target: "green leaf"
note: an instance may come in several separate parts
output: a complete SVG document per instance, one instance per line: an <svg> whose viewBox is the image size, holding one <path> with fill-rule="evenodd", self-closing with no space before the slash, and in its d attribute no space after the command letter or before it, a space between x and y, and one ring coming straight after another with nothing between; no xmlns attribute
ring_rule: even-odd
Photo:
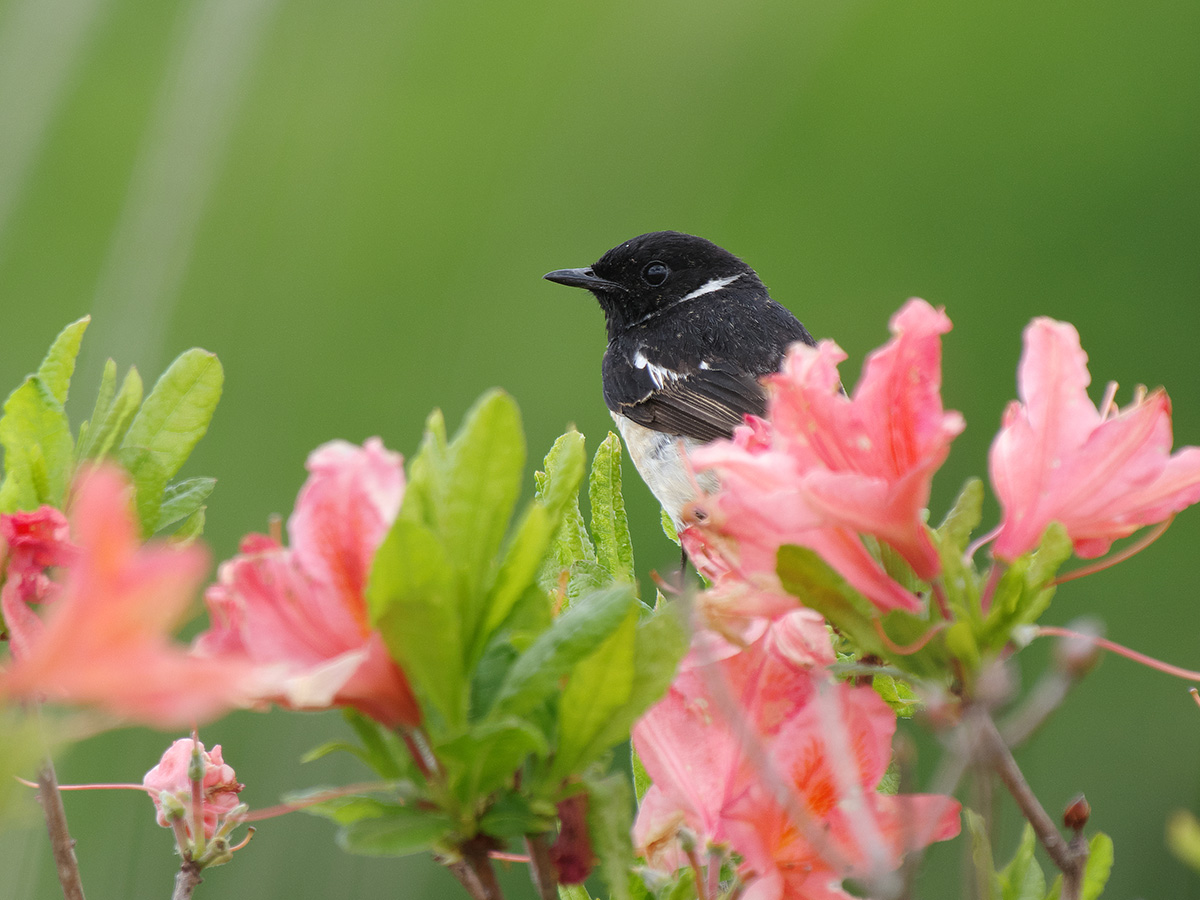
<svg viewBox="0 0 1200 900"><path fill-rule="evenodd" d="M202 535L206 521L206 507L202 506L195 511L170 535L169 539L172 544L179 545L189 544Z"/></svg>
<svg viewBox="0 0 1200 900"><path fill-rule="evenodd" d="M343 717L353 730L361 743L361 759L384 779L398 779L410 774L411 757L395 731L353 709L347 708L343 710Z"/></svg>
<svg viewBox="0 0 1200 900"><path fill-rule="evenodd" d="M204 502L215 487L216 479L209 477L196 477L169 484L164 491L159 513L157 531L187 518L203 508Z"/></svg>
<svg viewBox="0 0 1200 900"><path fill-rule="evenodd" d="M1031 825L1025 824L1019 845L1012 859L998 874L1001 900L1042 900L1046 892L1045 876L1035 857L1037 842Z"/></svg>
<svg viewBox="0 0 1200 900"><path fill-rule="evenodd" d="M665 509L660 511L660 523L663 531L666 537L678 546L681 546L681 541L678 535L677 530L672 519Z"/></svg>
<svg viewBox="0 0 1200 900"><path fill-rule="evenodd" d="M647 791L652 784L652 780L646 770L635 747L631 742L630 748L631 758L631 768L635 793L639 806Z"/></svg>
<svg viewBox="0 0 1200 900"><path fill-rule="evenodd" d="M595 739L604 732L610 720L628 703L634 684L634 661L638 614L637 606L631 605L616 629L572 669L559 704L557 749L552 770L552 777L564 778L591 762L610 747L606 744L601 747Z"/></svg>
<svg viewBox="0 0 1200 900"><path fill-rule="evenodd" d="M968 545L971 533L977 528L981 519L984 496L983 482L978 478L971 478L964 485L953 506L936 531L941 546L962 556Z"/></svg>
<svg viewBox="0 0 1200 900"><path fill-rule="evenodd" d="M378 627L393 657L399 662L427 713L436 710L452 734L465 723L467 708L466 675L463 662L464 647L458 597L453 581L453 570L441 543L425 525L398 517L376 553L368 580L367 599L372 622Z"/></svg>
<svg viewBox="0 0 1200 900"><path fill-rule="evenodd" d="M577 885L564 885L558 884L557 889L560 900L592 900L585 886L581 884Z"/></svg>
<svg viewBox="0 0 1200 900"><path fill-rule="evenodd" d="M509 669L491 710L491 717L523 716L557 692L560 682L574 667L620 626L636 601L630 585L620 585L588 595L580 600L558 618L516 661Z"/></svg>
<svg viewBox="0 0 1200 900"><path fill-rule="evenodd" d="M1097 833L1089 843L1089 854L1085 867L1080 900L1096 900L1101 896L1109 878L1114 858L1112 841L1105 833ZM1060 875L1055 881L1050 891L1045 900L1060 900L1062 892L1062 876Z"/></svg>
<svg viewBox="0 0 1200 900"><path fill-rule="evenodd" d="M540 731L524 721L512 717L477 724L466 734L436 748L436 756L446 769L446 777L464 807L471 808L500 788L511 785L515 773L530 755L546 757L550 748Z"/></svg>
<svg viewBox="0 0 1200 900"><path fill-rule="evenodd" d="M167 483L177 473L207 429L221 395L223 384L223 369L216 355L194 348L180 355L162 375L131 423L116 456L133 478L137 494L137 508L144 535L148 536L157 529L159 509Z"/></svg>
<svg viewBox="0 0 1200 900"><path fill-rule="evenodd" d="M4 449L5 476L0 488L0 512L35 509L43 503L61 508L73 470L73 442L67 418L57 397L37 376L30 376L22 385L12 392L5 402L0 420L0 444Z"/></svg>
<svg viewBox="0 0 1200 900"><path fill-rule="evenodd" d="M609 889L610 900L630 900L629 872L634 860L631 836L634 804L627 778L622 773L614 773L601 778L592 777L583 779L588 795L587 819L589 836L598 861L598 868Z"/></svg>
<svg viewBox="0 0 1200 900"><path fill-rule="evenodd" d="M1055 578L1059 569L1073 554L1073 544L1064 526L1056 521L1051 523L1043 534L1038 547L1031 557L1027 575L1027 579L1032 587L1039 588L1046 586Z"/></svg>
<svg viewBox="0 0 1200 900"><path fill-rule="evenodd" d="M410 461L407 483L399 517L423 523L432 528L436 527L436 510L440 507L446 479L447 456L448 452L445 422L440 410L434 409L427 418L421 444L417 453Z"/></svg>
<svg viewBox="0 0 1200 900"><path fill-rule="evenodd" d="M131 368L124 378L120 389L110 403L106 403L102 412L99 397L93 417L88 423L86 441L82 433L77 451L77 459L100 459L106 457L124 438L142 402L143 394L143 382L136 368ZM115 363L112 369L115 375Z"/></svg>
<svg viewBox="0 0 1200 900"><path fill-rule="evenodd" d="M633 724L645 711L665 694L689 645L689 631L672 606L663 604L639 622L634 645L634 676L632 688L625 704L613 713L603 729L599 731L593 741L597 753L628 740Z"/></svg>
<svg viewBox="0 0 1200 900"><path fill-rule="evenodd" d="M777 572L784 589L806 606L817 611L852 641L858 651L886 658L891 657L872 623L875 613L871 604L855 590L816 553L810 549L794 545L780 546L777 556Z"/></svg>
<svg viewBox="0 0 1200 900"><path fill-rule="evenodd" d="M486 617L477 639L486 642L507 618L515 604L533 583L544 560L559 523L553 512L535 501L526 511L504 556L493 588L487 602Z"/></svg>
<svg viewBox="0 0 1200 900"><path fill-rule="evenodd" d="M596 545L598 564L613 580L634 582L634 566L633 553L621 487L621 445L618 436L610 432L598 449L593 460L589 482L589 497L592 521L591 532Z"/></svg>
<svg viewBox="0 0 1200 900"><path fill-rule="evenodd" d="M90 321L90 316L85 316L64 328L56 338L38 369L36 376L54 397L60 406L65 405L67 399L69 386L84 333Z"/></svg>
<svg viewBox="0 0 1200 900"><path fill-rule="evenodd" d="M452 824L446 816L437 812L406 806L393 805L388 807L378 816L360 818L344 826L338 835L338 843L346 851L360 855L396 857L429 851L444 842L452 830Z"/></svg>
<svg viewBox="0 0 1200 900"><path fill-rule="evenodd" d="M977 887L975 895L980 900L995 900L998 885L998 881L995 873L990 841L984 821L980 815L973 810L963 807L963 821L970 840L972 867Z"/></svg>
<svg viewBox="0 0 1200 900"><path fill-rule="evenodd" d="M439 523L439 538L458 576L463 599L462 628L469 647L481 646L480 633L485 613L483 588L487 584L519 493L525 457L525 443L518 410L511 397L500 391L491 391L484 395L468 413L465 421L449 446L444 499L434 512Z"/></svg>
<svg viewBox="0 0 1200 900"><path fill-rule="evenodd" d="M872 680L872 686L875 691L889 706L898 717L911 718L919 705L919 699L910 685L906 682L887 674L876 674Z"/></svg>
<svg viewBox="0 0 1200 900"><path fill-rule="evenodd" d="M78 461L87 458L91 443L89 435L93 428L93 423L98 424L110 408L115 395L116 385L116 362L110 358L106 362L103 369L97 397L91 418L81 424L77 437L75 454Z"/></svg>
<svg viewBox="0 0 1200 900"><path fill-rule="evenodd" d="M528 798L515 791L502 791L496 797L478 821L478 832L501 838L514 838L546 831L554 827L555 821L554 808L551 804L546 811L536 811Z"/></svg>
<svg viewBox="0 0 1200 900"><path fill-rule="evenodd" d="M1167 846L1175 856L1195 871L1200 872L1200 823L1193 814L1185 810L1178 810L1167 820Z"/></svg>

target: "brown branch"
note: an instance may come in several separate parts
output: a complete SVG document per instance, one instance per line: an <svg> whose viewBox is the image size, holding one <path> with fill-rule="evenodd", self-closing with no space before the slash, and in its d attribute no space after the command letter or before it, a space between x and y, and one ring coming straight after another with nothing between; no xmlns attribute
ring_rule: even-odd
<svg viewBox="0 0 1200 900"><path fill-rule="evenodd" d="M75 842L70 836L63 804L52 760L47 756L38 774L38 793L47 827L58 876L65 900L84 900L84 894L74 848Z"/></svg>
<svg viewBox="0 0 1200 900"><path fill-rule="evenodd" d="M555 870L551 860L550 850L544 833L534 835L526 835L525 840L529 855L530 871L530 876L534 886L541 900L558 900L557 881Z"/></svg>
<svg viewBox="0 0 1200 900"><path fill-rule="evenodd" d="M190 860L185 860L176 876L172 900L190 900L196 887L203 881L200 875L201 868L194 862Z"/></svg>
<svg viewBox="0 0 1200 900"><path fill-rule="evenodd" d="M990 716L982 715L979 721L980 750L1006 786L1052 861L1061 870L1063 877L1062 900L1080 900L1084 870L1088 853L1087 842L1079 836L1069 842L1064 838L1033 792L1018 766L1015 759Z"/></svg>
<svg viewBox="0 0 1200 900"><path fill-rule="evenodd" d="M503 895L496 879L494 870L486 851L476 852L470 848L465 848L463 859L447 864L447 868L461 883L473 900L503 900Z"/></svg>

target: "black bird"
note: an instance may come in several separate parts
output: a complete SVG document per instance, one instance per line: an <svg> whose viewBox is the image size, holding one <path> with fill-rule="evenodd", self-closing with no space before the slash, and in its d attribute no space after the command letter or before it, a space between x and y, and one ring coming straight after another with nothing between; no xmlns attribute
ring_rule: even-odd
<svg viewBox="0 0 1200 900"><path fill-rule="evenodd" d="M747 414L764 415L766 399L761 377L779 371L788 346L797 341L815 346L814 338L786 308L772 300L756 272L739 258L704 238L671 231L642 234L608 251L591 267L551 271L543 277L559 284L587 288L597 299L605 316L609 342L602 363L603 395L638 471L678 528L682 507L695 498L695 484L679 454L720 437L729 437ZM710 491L715 485L711 478L700 486Z"/></svg>

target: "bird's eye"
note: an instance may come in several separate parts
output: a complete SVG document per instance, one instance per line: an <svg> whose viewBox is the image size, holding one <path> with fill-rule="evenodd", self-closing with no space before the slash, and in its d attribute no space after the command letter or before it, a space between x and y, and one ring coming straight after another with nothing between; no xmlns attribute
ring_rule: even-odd
<svg viewBox="0 0 1200 900"><path fill-rule="evenodd" d="M652 261L645 266L642 271L642 278L650 285L656 287L662 285L667 279L670 273L669 268L663 263L659 261Z"/></svg>

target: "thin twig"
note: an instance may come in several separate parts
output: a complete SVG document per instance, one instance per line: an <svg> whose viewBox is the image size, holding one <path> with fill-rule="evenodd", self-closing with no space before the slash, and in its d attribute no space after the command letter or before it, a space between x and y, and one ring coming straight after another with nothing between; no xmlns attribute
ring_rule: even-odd
<svg viewBox="0 0 1200 900"><path fill-rule="evenodd" d="M64 808L52 760L47 755L38 775L38 791L49 836L58 876L65 900L85 900L77 859L74 850L74 840L70 837Z"/></svg>
<svg viewBox="0 0 1200 900"><path fill-rule="evenodd" d="M979 720L980 751L987 753L989 762L1004 783L1051 859L1063 874L1062 900L1080 900L1083 874L1087 858L1088 848L1086 842L1065 840L1055 824L1045 810L1025 779L1010 750L989 715L980 715Z"/></svg>
<svg viewBox="0 0 1200 900"><path fill-rule="evenodd" d="M555 870L551 860L549 848L545 834L526 835L525 842L529 853L530 877L541 900L557 900L558 896Z"/></svg>
<svg viewBox="0 0 1200 900"><path fill-rule="evenodd" d="M503 900L503 896L488 856L486 852L478 853L468 848L461 859L446 866L461 883L473 900Z"/></svg>
<svg viewBox="0 0 1200 900"><path fill-rule="evenodd" d="M190 860L185 860L176 876L172 900L190 900L196 887L203 881L200 875L201 868Z"/></svg>

